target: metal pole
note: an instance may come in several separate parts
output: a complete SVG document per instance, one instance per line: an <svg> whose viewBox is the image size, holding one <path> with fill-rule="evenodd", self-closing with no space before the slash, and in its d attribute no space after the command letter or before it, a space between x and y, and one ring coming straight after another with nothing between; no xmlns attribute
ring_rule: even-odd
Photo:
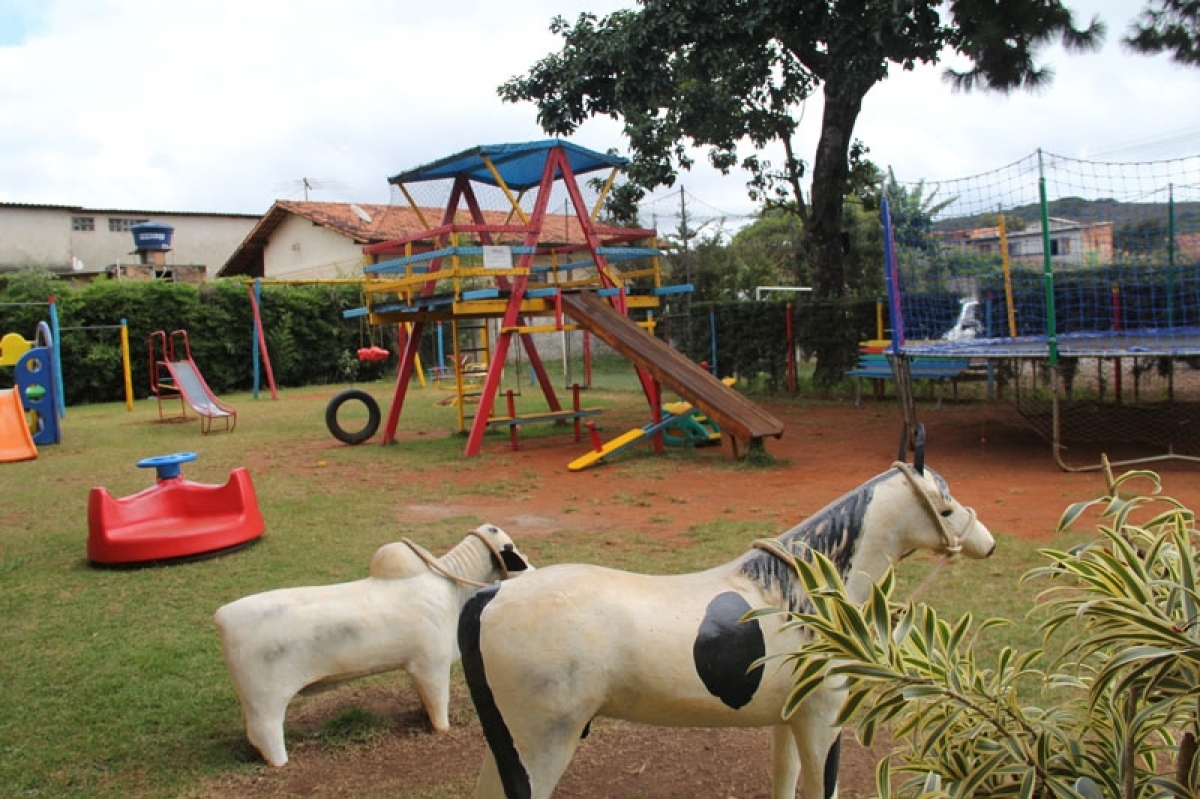
<svg viewBox="0 0 1200 799"><path fill-rule="evenodd" d="M1056 322L1054 292L1054 283L1051 247L1050 227L1046 185L1042 159L1042 152L1039 148L1038 153L1039 177L1039 191L1042 233L1044 275L1044 295L1049 364L1052 368L1058 364L1058 347L1056 333Z"/></svg>

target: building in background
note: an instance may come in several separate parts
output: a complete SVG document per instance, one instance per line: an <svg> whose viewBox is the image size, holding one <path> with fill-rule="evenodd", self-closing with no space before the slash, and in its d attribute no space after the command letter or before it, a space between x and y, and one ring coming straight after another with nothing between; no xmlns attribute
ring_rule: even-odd
<svg viewBox="0 0 1200 799"><path fill-rule="evenodd" d="M0 203L0 272L31 268L44 269L63 277L86 280L104 277L123 279L127 277L198 280L211 279L259 220L259 215L108 209L77 206L12 203ZM145 222L163 223L174 228L173 246L155 272L147 273L134 245L133 226Z"/></svg>
<svg viewBox="0 0 1200 799"><path fill-rule="evenodd" d="M442 222L444 211L438 208L423 208L419 214L411 206L277 200L217 272L216 277L239 276L280 280L314 280L338 278L362 279L365 260L363 250L365 246L419 233ZM549 214L545 229L559 232L550 239L554 244L583 244L582 230L573 215ZM510 218L505 211L483 210L484 216L497 225Z"/></svg>

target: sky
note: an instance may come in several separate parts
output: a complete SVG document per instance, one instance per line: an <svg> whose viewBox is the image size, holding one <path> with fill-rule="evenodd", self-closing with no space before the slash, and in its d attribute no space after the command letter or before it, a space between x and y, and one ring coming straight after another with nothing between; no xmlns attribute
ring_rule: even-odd
<svg viewBox="0 0 1200 799"><path fill-rule="evenodd" d="M339 0L0 0L0 202L81 206L111 210L263 214L276 199L306 199L317 200L384 204L393 200L387 177L476 145L543 140L533 104L503 104L495 89L562 45L548 29L552 18L633 7L633 0L439 0ZM1049 47L1041 58L1056 71L1051 87L1037 94L954 94L941 78L941 66L893 72L868 94L854 134L870 148L869 158L904 181L955 179L1000 168L1039 150L1075 158L1116 162L1151 161L1200 154L1200 69L1176 66L1165 56L1132 55L1119 42L1142 0L1067 0L1081 26L1097 13L1108 25L1108 39L1099 53L1080 55ZM643 222L667 231L677 224L681 188L692 219L736 226L755 212L740 171L724 176L702 165L643 203ZM570 140L585 147L629 154L617 123L603 118L587 122ZM798 152L810 161L819 135L820 97L803 107Z"/></svg>

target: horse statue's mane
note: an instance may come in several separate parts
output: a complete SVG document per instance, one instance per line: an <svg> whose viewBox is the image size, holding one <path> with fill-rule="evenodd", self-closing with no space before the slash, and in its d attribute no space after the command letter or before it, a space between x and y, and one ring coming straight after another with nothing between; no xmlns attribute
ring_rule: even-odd
<svg viewBox="0 0 1200 799"><path fill-rule="evenodd" d="M862 541L863 523L878 484L901 474L902 465L898 465L866 482L774 539L778 546L757 546L742 557L741 570L768 591L776 592L783 599L788 610L802 612L809 610L807 597L797 584L795 568L783 555L809 560L813 551L820 552L832 561L843 581L847 579ZM921 472L932 478L943 498L949 499L948 488L940 474L923 467Z"/></svg>
<svg viewBox="0 0 1200 799"><path fill-rule="evenodd" d="M787 555L808 559L814 549L830 558L843 578L848 574L861 539L863 519L873 498L876 485L892 473L888 472L880 475L855 489L779 536L775 540ZM756 547L746 554L740 569L767 591L777 593L786 600L787 610L800 611L807 598L797 584L795 567L781 557L775 548Z"/></svg>

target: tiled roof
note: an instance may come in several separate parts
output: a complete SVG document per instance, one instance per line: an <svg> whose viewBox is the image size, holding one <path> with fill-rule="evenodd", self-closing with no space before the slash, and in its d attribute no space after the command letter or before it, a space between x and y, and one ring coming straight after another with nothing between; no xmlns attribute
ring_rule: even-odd
<svg viewBox="0 0 1200 799"><path fill-rule="evenodd" d="M246 237L226 263L218 271L216 277L246 276L263 277L263 253L276 229L291 215L298 216L343 235L360 245L373 244L419 233L441 223L444 211L438 208L422 208L423 220L410 206L278 200ZM548 215L543 226L542 244L581 244L584 239L578 220L572 215ZM483 211L486 221L491 224L514 223L519 224L519 220L510 220L507 212ZM470 223L468 213L464 210L458 213L458 223Z"/></svg>

